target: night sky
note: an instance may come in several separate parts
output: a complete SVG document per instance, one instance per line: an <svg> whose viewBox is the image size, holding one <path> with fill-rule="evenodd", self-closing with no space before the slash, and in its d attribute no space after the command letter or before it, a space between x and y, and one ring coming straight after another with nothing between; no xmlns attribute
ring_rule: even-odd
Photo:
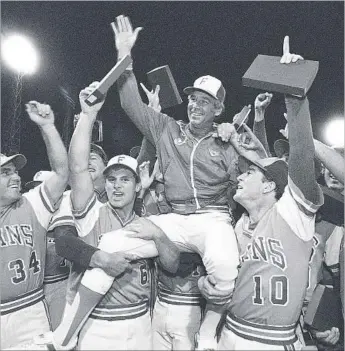
<svg viewBox="0 0 345 351"><path fill-rule="evenodd" d="M241 77L258 54L281 56L283 37L289 34L291 52L300 54L306 59L320 61L319 72L308 95L315 137L323 141L322 129L329 118L344 115L344 2L321 2L193 2L109 2L105 1L85 2L1 1L1 32L5 35L13 32L24 33L33 40L40 53L41 59L40 67L34 75L25 77L22 96L23 103L33 99L50 104L54 110L59 131L68 136L63 130L65 118L79 112L78 92L94 80L101 80L117 61L113 35L110 25L117 15L124 14L130 17L134 27L142 26L133 54L135 72L139 81L146 83L146 72L159 66L169 65L184 101L183 105L164 111L177 119L186 119L186 101L181 90L201 75L210 74L221 79L227 92L226 109L223 120L229 121L246 104L253 104L258 91L241 86ZM128 153L131 147L140 144L142 137L121 109L115 85L109 93L99 116L104 125L104 147L109 156L121 153ZM26 182L37 170L49 168L43 143L37 127L22 112L21 152L27 156L29 163L21 173ZM283 96L276 93L266 113L266 123L270 145L280 136L279 131L285 124L283 115L284 109ZM2 133L6 133L6 126L12 113L14 74L2 65L1 79L2 119ZM76 103L75 111L70 110L61 92L61 87L67 90ZM254 115L252 110L249 126L253 123Z"/></svg>

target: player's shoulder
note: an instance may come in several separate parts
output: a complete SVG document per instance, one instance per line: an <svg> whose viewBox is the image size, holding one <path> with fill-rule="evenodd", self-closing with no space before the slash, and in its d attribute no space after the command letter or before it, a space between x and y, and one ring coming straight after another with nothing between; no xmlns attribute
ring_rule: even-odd
<svg viewBox="0 0 345 351"><path fill-rule="evenodd" d="M34 188L23 194L22 195L20 199L16 202L17 207L28 206L32 206L35 202L40 200L41 198L40 194L38 189Z"/></svg>

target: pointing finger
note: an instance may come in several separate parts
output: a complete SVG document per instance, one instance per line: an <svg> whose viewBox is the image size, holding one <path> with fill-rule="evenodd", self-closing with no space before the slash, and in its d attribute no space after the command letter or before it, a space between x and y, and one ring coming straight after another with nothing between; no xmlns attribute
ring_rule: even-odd
<svg viewBox="0 0 345 351"><path fill-rule="evenodd" d="M148 95L150 92L145 86L143 83L140 83L140 85L146 94Z"/></svg>
<svg viewBox="0 0 345 351"><path fill-rule="evenodd" d="M154 92L156 94L158 94L160 90L160 85L157 85Z"/></svg>
<svg viewBox="0 0 345 351"><path fill-rule="evenodd" d="M290 53L289 40L289 36L285 36L284 38L283 47L283 57L286 54Z"/></svg>
<svg viewBox="0 0 345 351"><path fill-rule="evenodd" d="M246 131L247 131L251 138L254 134L250 128L246 123L242 123L244 124L242 125Z"/></svg>

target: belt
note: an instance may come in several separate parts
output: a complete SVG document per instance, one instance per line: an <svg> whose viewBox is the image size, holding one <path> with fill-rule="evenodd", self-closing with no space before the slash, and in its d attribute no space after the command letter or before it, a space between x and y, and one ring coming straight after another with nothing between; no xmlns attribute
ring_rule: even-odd
<svg viewBox="0 0 345 351"><path fill-rule="evenodd" d="M225 326L226 328L242 338L258 342L265 344L278 345L285 345L292 344L297 341L297 337L295 331L296 327L296 323L289 325L285 326L281 326L263 325L251 322L245 320L228 313L226 319Z"/></svg>
<svg viewBox="0 0 345 351"><path fill-rule="evenodd" d="M13 299L9 299L4 301L2 299L1 304L1 314L4 315L17 311L35 304L44 299L43 287L39 287L39 288L34 290L30 292L19 296Z"/></svg>
<svg viewBox="0 0 345 351"><path fill-rule="evenodd" d="M50 276L45 276L44 279L44 284L52 284L58 282L63 281L69 278L69 273L64 273L62 274Z"/></svg>
<svg viewBox="0 0 345 351"><path fill-rule="evenodd" d="M158 288L158 297L159 301L169 304L176 305L189 305L200 306L203 300L202 295L199 293L186 293L172 292L166 289L159 287Z"/></svg>
<svg viewBox="0 0 345 351"><path fill-rule="evenodd" d="M137 303L120 306L99 306L94 309L90 316L91 318L95 319L111 321L130 319L137 318L144 315L148 312L149 308L149 301L150 300L146 299Z"/></svg>
<svg viewBox="0 0 345 351"><path fill-rule="evenodd" d="M225 213L229 213L229 207L226 205L210 205L204 206L198 209L196 205L193 201L193 200L190 201L186 200L188 201L183 201L179 202L175 201L170 203L172 208L172 212L179 214L185 214L202 213L206 213L215 211Z"/></svg>

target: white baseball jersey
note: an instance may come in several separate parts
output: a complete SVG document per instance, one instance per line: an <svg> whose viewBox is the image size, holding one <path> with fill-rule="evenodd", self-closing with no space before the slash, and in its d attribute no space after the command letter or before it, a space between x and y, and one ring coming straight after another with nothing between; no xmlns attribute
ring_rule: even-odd
<svg viewBox="0 0 345 351"><path fill-rule="evenodd" d="M14 346L20 343L28 341L36 334L49 330L49 324L42 301L44 299L43 288L46 248L46 237L47 229L53 213L56 209L44 183L24 194L18 201L3 209L0 216L0 241L2 265L1 278L1 344L3 348ZM42 304L34 310L30 307L39 303ZM24 308L31 313L24 312Z"/></svg>
<svg viewBox="0 0 345 351"><path fill-rule="evenodd" d="M302 193L289 177L289 184L280 200L269 210L263 216L252 231L252 238L247 244L241 255L241 264L234 291L228 310L226 326L223 330L224 336L222 346L234 350L234 344L224 344L224 338L228 338L227 333L231 333L249 341L272 345L293 344L297 339L295 332L295 326L298 320L305 295L308 281L308 266L313 244L313 237L315 229L315 213L322 204L322 192L319 193L319 203L314 204L305 199Z"/></svg>
<svg viewBox="0 0 345 351"><path fill-rule="evenodd" d="M134 349L144 349L151 348L151 335L147 333L147 329L143 326L147 326L149 319L149 303L151 292L151 281L149 260L140 260L132 262L132 271L126 272L114 280L112 285L103 298L93 311L81 331L79 339L79 348L91 347L88 336L93 334L94 338L93 347L117 349L121 348L123 340L119 339L115 335L104 344L102 340L109 337L108 326L112 329L121 328L122 323L116 323L117 321L138 319L140 317L147 316L140 319L142 324L142 328L135 326L137 322L133 321L132 327L135 328L139 343L131 344ZM97 200L96 195L94 194L83 210L79 211L73 211L77 230L80 237L86 242L96 247L99 244L102 234L114 231L123 227L133 221L137 216L133 213L131 217L127 222L123 222L115 210L108 202L104 204ZM145 337L150 339L146 346L143 342L144 335L140 337L141 333L145 334ZM112 240L116 241L116 235L115 233ZM122 337L126 337L125 329Z"/></svg>

